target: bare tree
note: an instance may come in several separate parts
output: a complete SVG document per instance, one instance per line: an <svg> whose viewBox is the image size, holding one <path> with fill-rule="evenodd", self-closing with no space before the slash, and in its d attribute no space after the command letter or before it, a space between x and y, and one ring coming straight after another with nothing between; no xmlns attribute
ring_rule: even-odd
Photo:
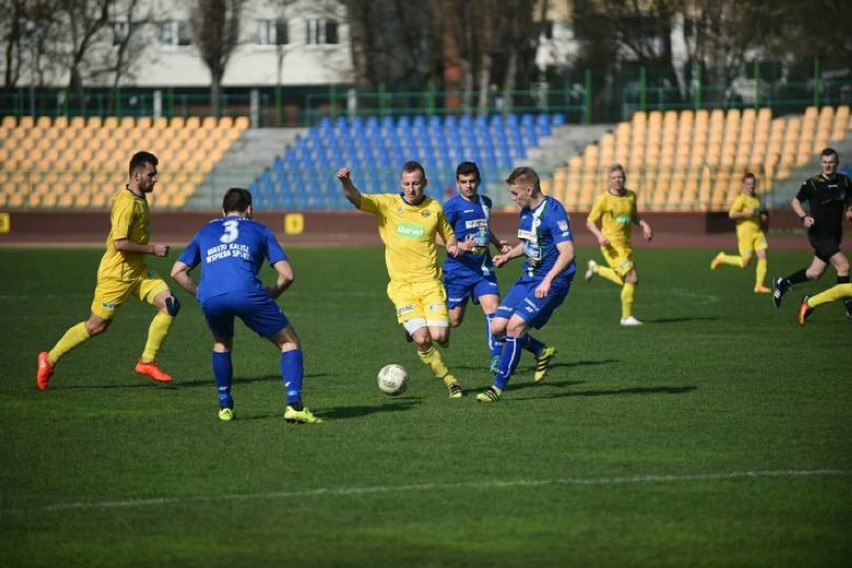
<svg viewBox="0 0 852 568"><path fill-rule="evenodd" d="M52 25L57 0L0 0L0 10L7 17L0 19L0 33L3 43L3 85L5 89L14 89L22 79L36 85L41 83L41 72L40 63L45 51L45 33ZM24 71L29 67L29 77Z"/></svg>
<svg viewBox="0 0 852 568"><path fill-rule="evenodd" d="M67 72L68 80L69 99L78 103L84 109L86 102L84 87L89 71L91 50L100 39L109 22L109 12L113 0L61 0L56 3L55 11L50 26L46 31L47 42L50 47L45 53L52 68Z"/></svg>
<svg viewBox="0 0 852 568"><path fill-rule="evenodd" d="M4 48L3 53L4 89L14 89L21 75L22 59L21 48L24 36L23 24L25 20L24 15L24 0L0 0L0 9L7 17L0 20L0 35L2 39Z"/></svg>
<svg viewBox="0 0 852 568"><path fill-rule="evenodd" d="M113 52L112 65L110 70L113 74L112 91L117 91L123 79L131 79L135 76L133 72L133 66L144 50L145 41L142 36L145 34L144 23L150 21L150 12L142 13L140 9L141 0L127 0L122 10L116 12L118 17L113 32Z"/></svg>
<svg viewBox="0 0 852 568"><path fill-rule="evenodd" d="M211 99L212 111L215 116L221 116L221 96L222 82L229 59L239 43L240 21L245 0L195 0L192 5L190 18L195 44L201 57L211 74Z"/></svg>

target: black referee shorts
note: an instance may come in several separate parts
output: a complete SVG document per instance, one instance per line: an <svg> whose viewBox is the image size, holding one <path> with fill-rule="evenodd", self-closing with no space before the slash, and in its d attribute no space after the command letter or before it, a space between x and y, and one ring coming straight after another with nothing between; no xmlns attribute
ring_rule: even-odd
<svg viewBox="0 0 852 568"><path fill-rule="evenodd" d="M820 234L816 235L809 235L809 240L811 245L814 250L815 256L824 262L830 263L829 259L840 251L841 235L833 235Z"/></svg>

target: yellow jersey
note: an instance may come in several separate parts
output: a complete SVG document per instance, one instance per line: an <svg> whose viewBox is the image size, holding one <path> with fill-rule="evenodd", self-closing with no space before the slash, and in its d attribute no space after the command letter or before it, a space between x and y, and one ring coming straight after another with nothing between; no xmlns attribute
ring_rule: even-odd
<svg viewBox="0 0 852 568"><path fill-rule="evenodd" d="M631 246L632 220L637 216L636 195L632 190L625 190L624 194L619 196L607 191L596 198L588 217L594 224L600 222L602 232L614 246Z"/></svg>
<svg viewBox="0 0 852 568"><path fill-rule="evenodd" d="M362 194L359 208L376 216L380 237L385 246L385 258L389 279L394 282L423 282L441 279L441 270L437 258L436 234L440 234L445 243L455 235L447 219L440 203L428 196L418 205L410 205L398 194Z"/></svg>
<svg viewBox="0 0 852 568"><path fill-rule="evenodd" d="M751 210L753 211L753 216L746 218L740 218L736 219L736 225L737 233L744 233L760 231L760 216L759 212L761 207L760 200L756 197L750 196L744 193L740 193L734 200L729 209L729 213L739 213Z"/></svg>
<svg viewBox="0 0 852 568"><path fill-rule="evenodd" d="M115 249L115 241L119 239L127 239L138 244L148 244L150 237L150 212L147 200L143 197L137 197L126 187L114 196L111 211L111 228L106 241L106 250L102 257L98 271L98 279L110 279L122 281L132 281L147 275L147 265L145 259L145 253L120 252Z"/></svg>

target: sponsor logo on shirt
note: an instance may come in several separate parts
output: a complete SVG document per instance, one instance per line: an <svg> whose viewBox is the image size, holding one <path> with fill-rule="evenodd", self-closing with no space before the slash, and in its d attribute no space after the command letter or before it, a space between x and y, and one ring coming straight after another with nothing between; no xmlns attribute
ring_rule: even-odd
<svg viewBox="0 0 852 568"><path fill-rule="evenodd" d="M629 214L620 214L615 217L615 221L620 224L623 225L630 225L632 216Z"/></svg>
<svg viewBox="0 0 852 568"><path fill-rule="evenodd" d="M419 239L425 237L425 230L423 226L417 224L403 223L397 224L396 231L397 235L403 238Z"/></svg>

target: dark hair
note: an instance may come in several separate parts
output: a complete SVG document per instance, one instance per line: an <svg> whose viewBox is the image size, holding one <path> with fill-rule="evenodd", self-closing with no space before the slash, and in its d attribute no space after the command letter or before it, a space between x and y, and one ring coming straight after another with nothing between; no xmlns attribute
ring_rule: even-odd
<svg viewBox="0 0 852 568"><path fill-rule="evenodd" d="M129 173L131 177L136 170L143 168L146 163L156 167L158 164L158 158L152 153L145 151L139 151L132 156L129 165Z"/></svg>
<svg viewBox="0 0 852 568"><path fill-rule="evenodd" d="M821 157L834 156L835 158L839 160L839 156L837 151L830 147L827 147L822 150L821 154Z"/></svg>
<svg viewBox="0 0 852 568"><path fill-rule="evenodd" d="M459 164L456 169L456 180L462 175L475 175L476 181L481 181L481 176L480 171L477 165L473 162L469 161L466 161Z"/></svg>
<svg viewBox="0 0 852 568"><path fill-rule="evenodd" d="M756 181L756 176L755 174L751 172L748 172L743 176L742 180L743 182L747 180L748 179L752 179Z"/></svg>
<svg viewBox="0 0 852 568"><path fill-rule="evenodd" d="M250 191L244 188L234 187L228 189L223 199L222 209L224 213L233 212L245 213L247 209L252 203L252 195Z"/></svg>
<svg viewBox="0 0 852 568"><path fill-rule="evenodd" d="M510 185L520 184L532 186L535 191L540 191L540 180L539 176L535 170L526 166L522 166L514 169L506 179L506 183Z"/></svg>
<svg viewBox="0 0 852 568"><path fill-rule="evenodd" d="M415 171L420 171L423 175L424 179L426 177L425 170L423 166L419 162L415 161L406 161L402 168L402 173L411 173Z"/></svg>

